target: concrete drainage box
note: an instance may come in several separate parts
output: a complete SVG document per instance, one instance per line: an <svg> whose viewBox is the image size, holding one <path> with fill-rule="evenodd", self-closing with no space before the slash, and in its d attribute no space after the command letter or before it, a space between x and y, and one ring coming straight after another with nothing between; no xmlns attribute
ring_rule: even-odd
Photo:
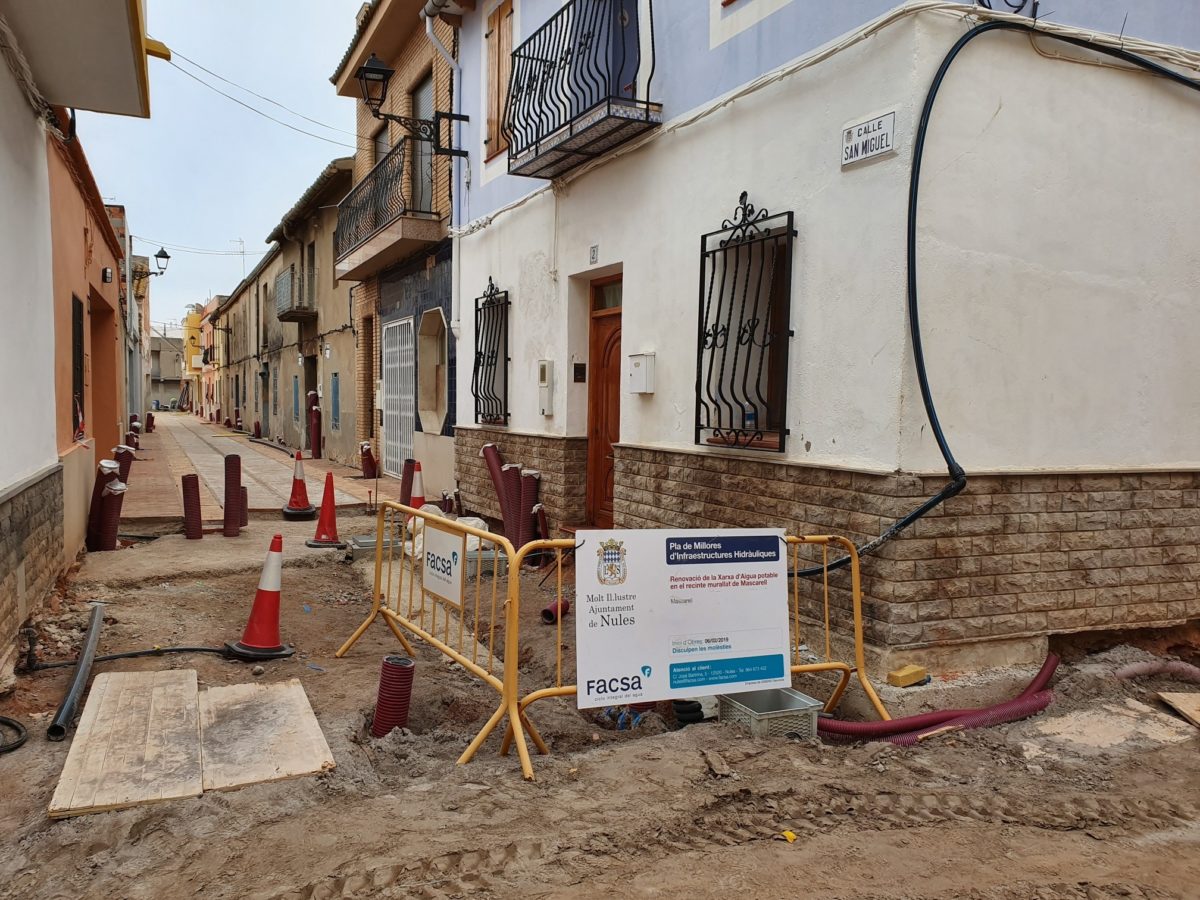
<svg viewBox="0 0 1200 900"><path fill-rule="evenodd" d="M814 738L817 734L817 716L822 707L821 702L791 688L779 688L718 696L718 712L720 721L746 728L753 737L771 736L788 737L803 740Z"/></svg>

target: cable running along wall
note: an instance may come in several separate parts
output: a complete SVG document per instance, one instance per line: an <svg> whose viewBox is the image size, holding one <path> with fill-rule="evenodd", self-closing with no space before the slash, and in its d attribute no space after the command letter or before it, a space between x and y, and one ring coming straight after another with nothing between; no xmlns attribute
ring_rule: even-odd
<svg viewBox="0 0 1200 900"><path fill-rule="evenodd" d="M947 468L950 481L936 494L896 522L880 536L858 548L860 556L871 553L943 502L962 492L967 484L966 474L952 453L937 414L925 364L919 318L916 248L918 199L924 148L933 107L946 74L959 54L971 41L989 32L1012 31L1057 41L1114 58L1199 92L1200 83L1156 62L1118 47L1109 46L1084 38L1042 30L1034 23L996 20L983 23L970 29L950 48L936 72L924 102L914 142L907 216L907 302L910 336L917 378L929 425ZM800 575L817 575L824 571L819 565L800 571ZM849 557L841 557L828 568L841 568L849 563Z"/></svg>

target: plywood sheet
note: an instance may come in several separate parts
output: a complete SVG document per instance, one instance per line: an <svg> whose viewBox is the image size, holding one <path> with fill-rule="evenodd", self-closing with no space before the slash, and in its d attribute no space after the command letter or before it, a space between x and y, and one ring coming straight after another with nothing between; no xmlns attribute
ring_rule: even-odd
<svg viewBox="0 0 1200 900"><path fill-rule="evenodd" d="M1200 692L1165 693L1161 692L1157 696L1173 708L1189 722L1200 729Z"/></svg>
<svg viewBox="0 0 1200 900"><path fill-rule="evenodd" d="M333 768L335 762L299 679L278 683L249 683L210 688L200 693L200 722L204 790L222 790L316 773Z"/></svg>
<svg viewBox="0 0 1200 900"><path fill-rule="evenodd" d="M202 790L197 683L195 670L170 670L166 671L103 673L95 677L48 813L53 819L167 800L199 796Z"/></svg>

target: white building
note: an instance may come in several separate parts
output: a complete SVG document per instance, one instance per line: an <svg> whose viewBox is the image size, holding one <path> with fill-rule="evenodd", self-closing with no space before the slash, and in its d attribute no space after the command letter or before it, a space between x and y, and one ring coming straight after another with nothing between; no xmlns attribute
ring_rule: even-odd
<svg viewBox="0 0 1200 900"><path fill-rule="evenodd" d="M462 345L455 472L469 507L500 515L478 448L495 441L507 459L537 468L554 526L784 526L795 533L840 532L868 544L947 485L947 467L924 407L909 326L909 274L915 279L929 386L948 446L968 475L965 489L864 557L870 640L906 649L1003 640L1009 657L1038 656L1049 633L1177 622L1200 617L1200 451L1197 375L1200 197L1200 92L1102 51L1123 52L1193 78L1200 55L1161 42L1200 47L1200 20L1170 2L1140 3L1126 21L1081 0L1056 3L1052 22L989 12L983 4L855 2L823 6L778 0L680 2L639 0L507 0L469 5L430 0L424 11L460 23L456 99L470 119L460 136L469 158L456 166L454 323ZM922 111L953 46L970 33L932 101L923 154L915 153ZM920 161L912 270L908 264L910 182Z"/></svg>

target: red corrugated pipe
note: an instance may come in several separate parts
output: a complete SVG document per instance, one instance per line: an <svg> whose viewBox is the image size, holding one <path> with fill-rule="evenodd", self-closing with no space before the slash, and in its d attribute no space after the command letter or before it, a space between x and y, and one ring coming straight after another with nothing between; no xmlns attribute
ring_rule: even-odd
<svg viewBox="0 0 1200 900"><path fill-rule="evenodd" d="M223 533L224 537L236 537L240 534L241 520L241 463L240 456L235 453L224 456L224 502Z"/></svg>
<svg viewBox="0 0 1200 900"><path fill-rule="evenodd" d="M195 540L202 539L203 533L198 474L184 474L181 479L183 498L185 538L189 540Z"/></svg>
<svg viewBox="0 0 1200 900"><path fill-rule="evenodd" d="M887 742L900 746L914 746L923 739L941 733L987 727L1020 720L1040 712L1050 705L1054 698L1053 691L1042 691L1020 696L1012 700L965 714L941 724L914 731L885 738Z"/></svg>
<svg viewBox="0 0 1200 900"><path fill-rule="evenodd" d="M366 479L374 479L378 477L377 465L372 450L370 442L365 441L360 444L360 452L362 471L362 477Z"/></svg>
<svg viewBox="0 0 1200 900"><path fill-rule="evenodd" d="M412 496L412 485L415 468L415 460L410 458L404 460L401 476L400 499L401 504L407 506L411 504Z"/></svg>
<svg viewBox="0 0 1200 900"><path fill-rule="evenodd" d="M520 501L517 509L519 541L516 546L520 548L534 539L534 508L537 504L540 484L540 472L524 468L521 472Z"/></svg>
<svg viewBox="0 0 1200 900"><path fill-rule="evenodd" d="M990 710L995 707L983 707L972 709L954 709L937 711L886 721L854 722L822 718L818 720L818 733L826 735L845 736L867 740L875 740L946 724L957 718ZM1058 667L1061 658L1051 652L1047 657L1038 673L1017 699L1024 699L1044 690Z"/></svg>
<svg viewBox="0 0 1200 900"><path fill-rule="evenodd" d="M407 725L415 665L412 659L396 655L388 655L383 658L376 706L371 725L371 734L377 738L383 737L396 728L402 728Z"/></svg>

